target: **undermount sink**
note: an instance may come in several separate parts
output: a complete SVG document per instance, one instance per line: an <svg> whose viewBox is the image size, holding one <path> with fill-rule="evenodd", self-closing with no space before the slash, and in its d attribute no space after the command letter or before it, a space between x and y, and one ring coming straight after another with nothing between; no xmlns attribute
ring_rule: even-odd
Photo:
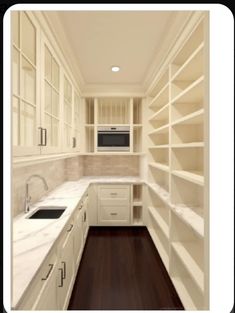
<svg viewBox="0 0 235 313"><path fill-rule="evenodd" d="M65 206L40 206L33 214L28 217L30 219L56 219L60 217L63 213L67 207Z"/></svg>

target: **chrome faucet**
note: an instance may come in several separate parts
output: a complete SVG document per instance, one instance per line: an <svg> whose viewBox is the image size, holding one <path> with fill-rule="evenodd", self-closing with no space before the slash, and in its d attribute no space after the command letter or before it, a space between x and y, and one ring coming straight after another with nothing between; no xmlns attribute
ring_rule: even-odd
<svg viewBox="0 0 235 313"><path fill-rule="evenodd" d="M30 208L30 204L31 198L29 195L29 182L32 178L36 178L36 177L41 179L43 181L44 185L44 189L47 190L48 190L48 186L46 180L41 176L37 174L33 174L35 175L31 175L26 181L26 186L25 203L25 213L29 212Z"/></svg>

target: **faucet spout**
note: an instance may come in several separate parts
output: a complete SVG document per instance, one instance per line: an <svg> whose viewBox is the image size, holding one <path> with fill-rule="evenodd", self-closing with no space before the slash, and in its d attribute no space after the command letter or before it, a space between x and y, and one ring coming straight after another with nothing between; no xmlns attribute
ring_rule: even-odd
<svg viewBox="0 0 235 313"><path fill-rule="evenodd" d="M42 180L44 185L44 189L46 190L50 189L48 187L48 185L45 179L45 178L37 174L34 174L30 176L26 181L26 185L25 202L25 213L29 212L30 208L30 204L31 198L29 195L29 181L33 178L38 178Z"/></svg>

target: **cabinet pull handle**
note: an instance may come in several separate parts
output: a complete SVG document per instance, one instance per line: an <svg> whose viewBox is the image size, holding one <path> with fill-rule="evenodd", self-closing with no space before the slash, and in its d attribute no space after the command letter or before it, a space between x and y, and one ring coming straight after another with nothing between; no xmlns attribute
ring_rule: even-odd
<svg viewBox="0 0 235 313"><path fill-rule="evenodd" d="M47 146L47 129L45 128L43 128L44 134L44 144L42 145Z"/></svg>
<svg viewBox="0 0 235 313"><path fill-rule="evenodd" d="M49 264L50 269L49 270L46 276L47 277L45 277L40 280L47 280L54 266L54 264Z"/></svg>
<svg viewBox="0 0 235 313"><path fill-rule="evenodd" d="M61 277L60 275L61 279L61 282L59 286L57 287L63 287L63 269L61 268L59 268L60 273L61 271Z"/></svg>
<svg viewBox="0 0 235 313"><path fill-rule="evenodd" d="M115 195L117 195L117 193L109 193L114 196Z"/></svg>
<svg viewBox="0 0 235 313"><path fill-rule="evenodd" d="M43 128L42 127L38 127L38 128L40 131L40 144L39 142L38 146L43 146Z"/></svg>
<svg viewBox="0 0 235 313"><path fill-rule="evenodd" d="M60 262L63 264L63 268L62 277L64 280L66 277L66 262Z"/></svg>
<svg viewBox="0 0 235 313"><path fill-rule="evenodd" d="M73 146L71 147L75 148L76 146L76 137L71 138L73 139Z"/></svg>
<svg viewBox="0 0 235 313"><path fill-rule="evenodd" d="M84 212L84 218L83 220L85 223L86 219L86 212Z"/></svg>
<svg viewBox="0 0 235 313"><path fill-rule="evenodd" d="M72 230L73 226L73 224L70 224L70 228L66 231L69 232Z"/></svg>
<svg viewBox="0 0 235 313"><path fill-rule="evenodd" d="M110 213L110 215L114 216L118 214L116 213Z"/></svg>

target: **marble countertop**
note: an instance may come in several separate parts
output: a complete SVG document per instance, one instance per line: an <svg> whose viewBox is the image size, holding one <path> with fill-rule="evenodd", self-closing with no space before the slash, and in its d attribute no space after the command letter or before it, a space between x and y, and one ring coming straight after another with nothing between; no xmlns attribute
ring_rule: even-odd
<svg viewBox="0 0 235 313"><path fill-rule="evenodd" d="M138 177L126 176L127 177L111 176L90 177L86 176L77 181L69 181L64 183L56 188L33 205L29 213L23 213L14 218L13 223L13 245L12 249L13 257L13 278L12 307L15 308L24 294L33 278L37 273L44 260L49 253L61 232L62 232L66 224L91 183L106 183L110 184L125 183L143 183L145 182ZM53 205L66 206L66 209L59 219L31 219L27 218L40 206L44 205Z"/></svg>

